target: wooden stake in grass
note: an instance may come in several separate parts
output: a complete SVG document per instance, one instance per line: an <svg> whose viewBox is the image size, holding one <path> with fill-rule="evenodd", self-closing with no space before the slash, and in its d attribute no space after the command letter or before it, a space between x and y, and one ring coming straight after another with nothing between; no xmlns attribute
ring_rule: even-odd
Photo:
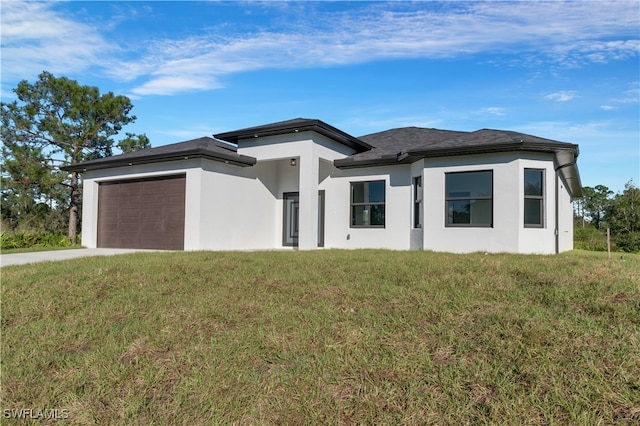
<svg viewBox="0 0 640 426"><path fill-rule="evenodd" d="M607 228L607 243L608 259L611 259L611 249L610 232L610 228Z"/></svg>

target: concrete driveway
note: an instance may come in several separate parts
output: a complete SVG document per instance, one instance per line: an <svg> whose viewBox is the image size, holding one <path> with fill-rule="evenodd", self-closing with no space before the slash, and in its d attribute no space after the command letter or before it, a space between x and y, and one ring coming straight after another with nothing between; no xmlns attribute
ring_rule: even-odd
<svg viewBox="0 0 640 426"><path fill-rule="evenodd" d="M4 254L0 255L0 266L5 266L20 265L48 261L57 261L83 257L98 256L104 256L122 254L146 251L156 251L153 250L119 249L99 248L91 249L87 248L85 249L75 249L63 250L45 251L24 253L8 254Z"/></svg>

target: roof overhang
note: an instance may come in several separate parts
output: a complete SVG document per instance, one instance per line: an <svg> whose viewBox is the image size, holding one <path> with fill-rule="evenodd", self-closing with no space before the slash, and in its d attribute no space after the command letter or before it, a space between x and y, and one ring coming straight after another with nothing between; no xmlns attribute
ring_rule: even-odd
<svg viewBox="0 0 640 426"><path fill-rule="evenodd" d="M520 142L501 143L478 145L470 145L454 147L413 150L398 153L392 156L389 155L366 159L355 159L351 157L334 160L334 165L340 169L346 169L408 164L412 163L422 158L433 158L480 154L488 154L506 152L536 152L553 153L555 160L555 169L564 179L572 197L582 197L582 188L579 173L577 167L577 158L579 154L578 145L563 143L529 142L524 141Z"/></svg>
<svg viewBox="0 0 640 426"><path fill-rule="evenodd" d="M214 135L214 137L228 142L237 143L241 140L262 137L281 135L308 131L312 131L322 135L351 148L358 152L363 152L372 149L372 146L318 119L296 119L287 121L222 133Z"/></svg>
<svg viewBox="0 0 640 426"><path fill-rule="evenodd" d="M73 172L83 172L93 170L105 169L130 166L145 164L202 158L234 165L242 167L252 166L256 164L256 158L248 156L221 152L213 153L209 150L201 148L195 148L190 150L184 150L177 153L164 153L142 156L135 158L129 158L126 156L119 156L107 157L82 163L79 163L61 167L62 170Z"/></svg>

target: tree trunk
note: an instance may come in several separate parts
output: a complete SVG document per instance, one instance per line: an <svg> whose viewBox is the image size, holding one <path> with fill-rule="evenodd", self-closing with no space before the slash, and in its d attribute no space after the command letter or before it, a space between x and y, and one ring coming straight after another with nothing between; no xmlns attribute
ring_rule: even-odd
<svg viewBox="0 0 640 426"><path fill-rule="evenodd" d="M71 185L70 183L71 191L70 202L69 217L68 232L68 236L72 244L76 244L77 240L78 207L79 203L79 196L78 173L76 172L72 172L71 177Z"/></svg>

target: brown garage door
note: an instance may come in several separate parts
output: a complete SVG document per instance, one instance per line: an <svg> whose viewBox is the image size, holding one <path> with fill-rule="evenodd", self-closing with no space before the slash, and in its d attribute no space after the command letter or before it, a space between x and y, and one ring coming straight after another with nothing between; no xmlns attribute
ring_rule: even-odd
<svg viewBox="0 0 640 426"><path fill-rule="evenodd" d="M98 247L119 248L134 248L180 250L184 249L185 191L186 175L166 177L101 183L99 187L98 212Z"/></svg>

